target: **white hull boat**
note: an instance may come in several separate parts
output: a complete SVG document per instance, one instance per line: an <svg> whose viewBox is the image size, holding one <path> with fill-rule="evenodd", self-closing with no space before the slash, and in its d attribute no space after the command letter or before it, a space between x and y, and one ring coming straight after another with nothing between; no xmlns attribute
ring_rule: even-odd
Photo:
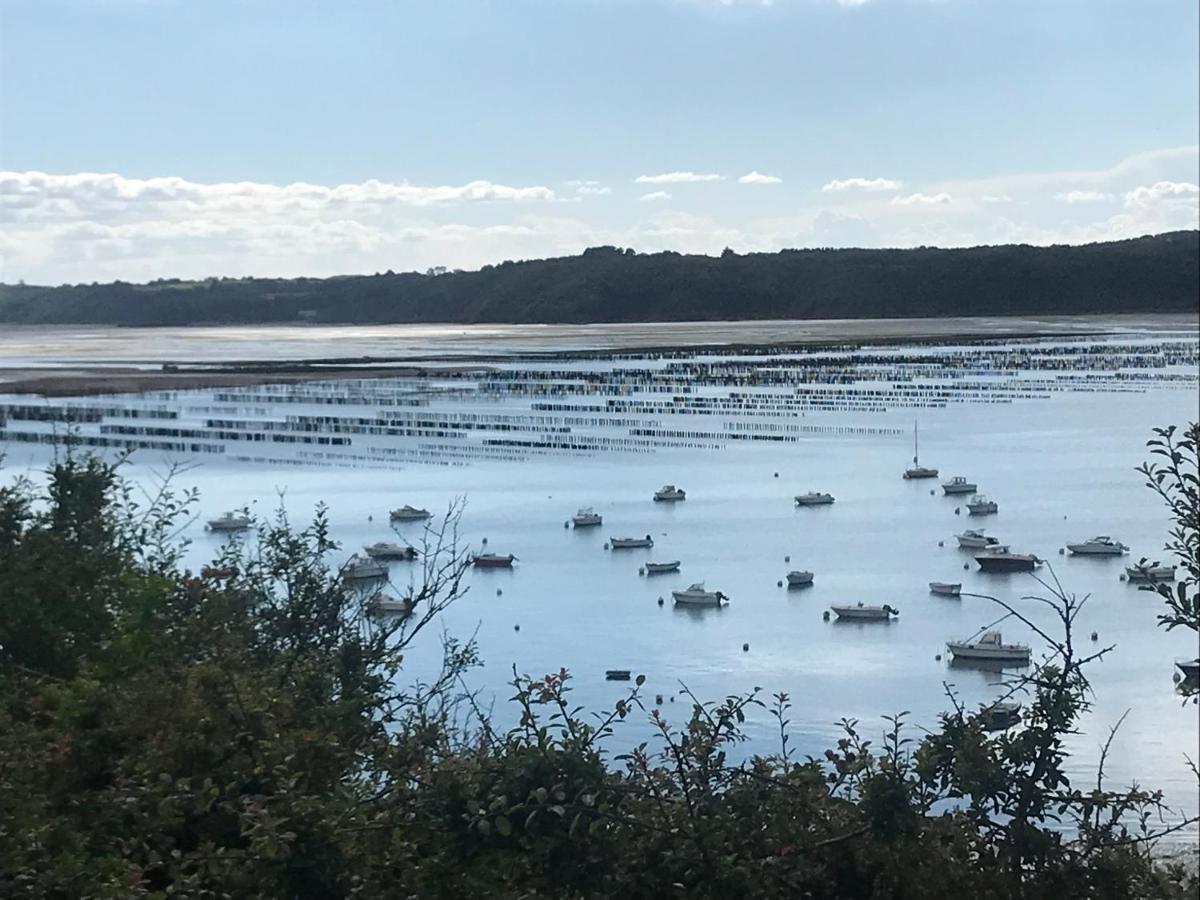
<svg viewBox="0 0 1200 900"><path fill-rule="evenodd" d="M1109 556L1120 556L1129 551L1128 546L1107 536L1097 536L1086 541L1067 545L1068 551L1074 555Z"/></svg>
<svg viewBox="0 0 1200 900"><path fill-rule="evenodd" d="M1189 660L1177 660L1175 664L1179 670L1182 680L1189 682L1195 682L1200 679L1200 658Z"/></svg>
<svg viewBox="0 0 1200 900"><path fill-rule="evenodd" d="M918 438L917 424L914 422L914 448L913 465L905 470L902 478L909 479L926 479L938 477L939 472L937 468L931 468L919 465Z"/></svg>
<svg viewBox="0 0 1200 900"><path fill-rule="evenodd" d="M232 533L247 530L251 527L252 521L249 517L233 512L225 512L216 519L207 521L206 527L209 531L220 533Z"/></svg>
<svg viewBox="0 0 1200 900"><path fill-rule="evenodd" d="M1036 555L1012 553L1007 548L999 545L982 554L974 557L982 572L1002 573L1009 572L1031 572L1043 563Z"/></svg>
<svg viewBox="0 0 1200 900"><path fill-rule="evenodd" d="M674 502L686 500L686 492L673 485L665 485L653 494L653 499L657 502Z"/></svg>
<svg viewBox="0 0 1200 900"><path fill-rule="evenodd" d="M609 543L612 550L624 549L651 548L655 545L650 535L647 535L643 538L634 538L630 537L622 538L611 537Z"/></svg>
<svg viewBox="0 0 1200 900"><path fill-rule="evenodd" d="M998 513L998 506L994 501L982 496L978 496L970 500L966 505L969 515L986 515Z"/></svg>
<svg viewBox="0 0 1200 900"><path fill-rule="evenodd" d="M703 583L692 584L688 589L672 591L672 596L675 603L679 605L702 606L721 606L728 599L719 591L710 591L706 590Z"/></svg>
<svg viewBox="0 0 1200 900"><path fill-rule="evenodd" d="M985 549L989 547L999 546L999 540L978 530L969 529L956 536L959 547L966 549Z"/></svg>
<svg viewBox="0 0 1200 900"><path fill-rule="evenodd" d="M367 580L387 577L388 572L386 564L371 559L353 555L343 568L343 576L349 580Z"/></svg>
<svg viewBox="0 0 1200 900"><path fill-rule="evenodd" d="M819 492L809 492L802 495L796 495L795 500L796 506L811 506L828 505L834 503L835 499L831 494Z"/></svg>
<svg viewBox="0 0 1200 900"><path fill-rule="evenodd" d="M789 571L786 576L787 583L789 587L799 587L812 585L814 580L814 574L809 571Z"/></svg>
<svg viewBox="0 0 1200 900"><path fill-rule="evenodd" d="M977 485L967 481L963 476L954 476L950 481L942 483L942 487L945 495L966 494L972 494L977 493Z"/></svg>
<svg viewBox="0 0 1200 900"><path fill-rule="evenodd" d="M944 596L960 596L962 587L961 583L953 583L929 582L929 588L931 593Z"/></svg>
<svg viewBox="0 0 1200 900"><path fill-rule="evenodd" d="M516 558L513 554L506 554L502 555L493 553L484 553L473 556L472 561L473 566L479 568L511 568Z"/></svg>
<svg viewBox="0 0 1200 900"><path fill-rule="evenodd" d="M407 616L411 614L414 606L413 601L409 598L397 598L382 594L375 594L368 602L369 611L385 614L393 614Z"/></svg>
<svg viewBox="0 0 1200 900"><path fill-rule="evenodd" d="M411 560L416 558L418 554L415 547L393 542L378 542L364 547L366 554L375 560Z"/></svg>
<svg viewBox="0 0 1200 900"><path fill-rule="evenodd" d="M595 513L590 507L585 509L580 509L572 518L573 527L578 528L594 527L602 525L602 515Z"/></svg>
<svg viewBox="0 0 1200 900"><path fill-rule="evenodd" d="M834 605L830 607L839 619L843 619L859 621L888 621L894 616L899 616L899 610L887 605L878 606L866 605L861 602L851 606L844 606Z"/></svg>
<svg viewBox="0 0 1200 900"><path fill-rule="evenodd" d="M947 649L955 659L976 660L1005 663L1028 664L1031 658L1031 650L1028 646L1019 644L1004 644L1000 632L994 631L987 631L974 641L955 641L947 642Z"/></svg>
<svg viewBox="0 0 1200 900"><path fill-rule="evenodd" d="M1152 564L1151 565L1126 567L1126 574L1129 581L1136 582L1174 582L1176 578L1176 566Z"/></svg>
<svg viewBox="0 0 1200 900"><path fill-rule="evenodd" d="M390 511L390 519L393 521L419 521L431 518L431 513L427 510L406 505L400 508Z"/></svg>
<svg viewBox="0 0 1200 900"><path fill-rule="evenodd" d="M645 573L648 575L665 574L680 571L680 561L659 562L647 562L644 566Z"/></svg>
<svg viewBox="0 0 1200 900"><path fill-rule="evenodd" d="M1019 724L1021 720L1021 704L1011 701L1000 701L983 708L980 712L980 721L985 731L996 731L1005 730Z"/></svg>

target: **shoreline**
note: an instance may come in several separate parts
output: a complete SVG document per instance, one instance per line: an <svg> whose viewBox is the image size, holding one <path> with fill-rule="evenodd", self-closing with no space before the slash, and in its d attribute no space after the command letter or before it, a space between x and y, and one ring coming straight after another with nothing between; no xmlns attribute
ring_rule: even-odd
<svg viewBox="0 0 1200 900"><path fill-rule="evenodd" d="M46 366L4 362L5 344L0 339L0 394L63 397L295 383L353 378L425 377L447 372L484 371L497 362L595 359L628 353L644 354L694 352L731 354L810 349L1046 338L1080 338L1136 332L1195 331L1200 335L1200 316L1193 314L1149 314L1027 317L957 317L950 319L864 319L662 323L577 326L481 326L476 333L468 326L437 326L457 330L434 334L406 333L403 326L381 326L367 331L355 326L317 327L306 336L307 342L337 340L338 347L355 339L410 350L402 355L385 354L240 358L203 360L123 359L107 365L95 357ZM78 354L113 333L129 338L131 329L93 329L65 326L31 332ZM263 326L253 329L257 340L288 350L318 350L295 337L295 326ZM212 339L214 328L176 330L185 343L192 337L197 347ZM231 349L245 350L245 341L230 341ZM27 338L28 332L9 333L11 339ZM336 334L343 327L352 333Z"/></svg>

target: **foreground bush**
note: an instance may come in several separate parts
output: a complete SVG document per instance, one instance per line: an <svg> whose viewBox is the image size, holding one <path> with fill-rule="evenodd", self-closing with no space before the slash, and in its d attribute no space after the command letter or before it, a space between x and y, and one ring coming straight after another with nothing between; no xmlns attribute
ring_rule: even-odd
<svg viewBox="0 0 1200 900"><path fill-rule="evenodd" d="M458 594L467 560L456 542L454 513L429 534L408 618L375 619L329 560L335 556L323 510L302 530L279 515L245 545L235 542L198 577L181 569L176 532L190 514L191 496L139 497L110 463L68 457L52 466L43 491L22 480L0 490L0 895L27 897L749 897L1195 897L1195 876L1151 861L1159 794L1070 784L1062 745L1088 707L1087 664L1107 650L1080 656L1070 639L1080 600L1049 591L1062 633L1042 633L1050 654L1031 676L1011 688L1026 704L1023 727L989 736L979 716L953 703L935 733L914 742L897 715L877 748L849 721L843 739L820 760L799 760L788 750L788 697L765 700L782 736L777 754L741 761L739 723L764 700L755 695L692 703L685 721L669 723L634 690L596 717L572 708L566 671L535 679L513 675L519 725L499 734L478 711L461 675L475 662L474 647L446 640L443 670L432 682L402 688L404 651ZM612 728L629 716L650 716L658 738L621 754Z"/></svg>

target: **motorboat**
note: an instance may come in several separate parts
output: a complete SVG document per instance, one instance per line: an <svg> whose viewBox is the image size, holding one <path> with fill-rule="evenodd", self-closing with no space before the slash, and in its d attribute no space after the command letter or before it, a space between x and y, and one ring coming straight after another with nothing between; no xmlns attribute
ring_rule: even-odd
<svg viewBox="0 0 1200 900"><path fill-rule="evenodd" d="M654 493L653 498L655 502L671 502L682 501L686 499L686 492L672 484L666 484Z"/></svg>
<svg viewBox="0 0 1200 900"><path fill-rule="evenodd" d="M631 670L615 669L611 669L605 671L605 679L611 681L626 681L630 680L631 674Z"/></svg>
<svg viewBox="0 0 1200 900"><path fill-rule="evenodd" d="M968 481L964 476L954 476L948 481L941 484L944 495L971 494L977 493L977 484Z"/></svg>
<svg viewBox="0 0 1200 900"><path fill-rule="evenodd" d="M1067 545L1068 552L1075 555L1112 556L1119 556L1129 551L1128 546L1108 536L1096 536L1086 541Z"/></svg>
<svg viewBox="0 0 1200 900"><path fill-rule="evenodd" d="M644 570L647 575L663 574L675 572L679 571L681 563L678 560L665 562L648 562L644 564Z"/></svg>
<svg viewBox="0 0 1200 900"><path fill-rule="evenodd" d="M1126 567L1126 576L1130 582L1172 582L1176 580L1177 567L1172 565L1164 565L1156 563Z"/></svg>
<svg viewBox="0 0 1200 900"><path fill-rule="evenodd" d="M996 502L982 495L975 495L966 505L969 515L985 515L998 513L998 506Z"/></svg>
<svg viewBox="0 0 1200 900"><path fill-rule="evenodd" d="M231 511L223 512L218 518L207 521L206 528L212 532L231 533L247 530L252 526L252 519L246 515Z"/></svg>
<svg viewBox="0 0 1200 900"><path fill-rule="evenodd" d="M985 549L990 547L999 546L999 540L992 536L990 536L979 530L969 529L956 536L959 547L966 549Z"/></svg>
<svg viewBox="0 0 1200 900"><path fill-rule="evenodd" d="M999 631L988 630L974 640L946 642L947 649L955 659L978 660L1019 664L1028 664L1031 657L1031 650L1029 646L1021 644L1005 644Z"/></svg>
<svg viewBox="0 0 1200 900"><path fill-rule="evenodd" d="M1027 572L1032 571L1043 562L1036 555L1013 553L1005 546L997 545L988 552L974 557L982 572Z"/></svg>
<svg viewBox="0 0 1200 900"><path fill-rule="evenodd" d="M960 596L962 587L961 583L929 582L929 589L931 593L944 596Z"/></svg>
<svg viewBox="0 0 1200 900"><path fill-rule="evenodd" d="M385 542L381 541L365 546L364 550L372 559L381 560L411 560L416 559L418 552L414 546L393 542Z"/></svg>
<svg viewBox="0 0 1200 900"><path fill-rule="evenodd" d="M472 558L472 565L478 568L511 568L516 557L510 553L502 555L490 552L474 555Z"/></svg>
<svg viewBox="0 0 1200 900"><path fill-rule="evenodd" d="M869 621L888 621L894 616L899 616L899 610L885 604L881 606L867 605L860 602L854 605L831 605L831 610L841 619Z"/></svg>
<svg viewBox="0 0 1200 900"><path fill-rule="evenodd" d="M816 492L809 492L805 494L795 496L795 502L797 506L811 506L828 505L835 502L835 498L830 493Z"/></svg>
<svg viewBox="0 0 1200 900"><path fill-rule="evenodd" d="M979 717L983 729L988 732L1005 730L1019 724L1021 720L1021 704L1011 701L998 701L990 705L984 707L980 710Z"/></svg>
<svg viewBox="0 0 1200 900"><path fill-rule="evenodd" d="M938 469L926 467L919 464L918 442L918 432L917 423L914 423L914 448L913 465L905 470L902 478L909 479L923 479L936 478L939 473Z"/></svg>
<svg viewBox="0 0 1200 900"><path fill-rule="evenodd" d="M431 518L431 514L427 509L416 508L406 504L402 507L390 511L390 519L393 521L419 521Z"/></svg>
<svg viewBox="0 0 1200 900"><path fill-rule="evenodd" d="M348 560L342 570L345 578L349 580L367 580L387 577L388 571L386 564L367 557L355 555Z"/></svg>
<svg viewBox="0 0 1200 900"><path fill-rule="evenodd" d="M814 580L814 574L810 571L804 571L794 570L788 572L786 576L787 583L789 587L799 587L812 585Z"/></svg>
<svg viewBox="0 0 1200 900"><path fill-rule="evenodd" d="M672 591L672 596L676 604L683 605L708 606L720 606L729 599L720 591L709 591L705 589L704 582L691 584L686 590L678 590Z"/></svg>
<svg viewBox="0 0 1200 900"><path fill-rule="evenodd" d="M576 514L572 517L572 523L575 528L581 528L599 526L602 524L602 516L594 511L591 507L579 509Z"/></svg>
<svg viewBox="0 0 1200 900"><path fill-rule="evenodd" d="M1200 679L1200 658L1188 660L1177 660L1175 664L1181 675L1181 680L1188 682L1195 682Z"/></svg>
<svg viewBox="0 0 1200 900"><path fill-rule="evenodd" d="M620 538L614 537L610 537L609 545L613 550L620 549L649 548L654 546L653 538L648 534L644 538L628 537Z"/></svg>
<svg viewBox="0 0 1200 900"><path fill-rule="evenodd" d="M414 607L414 602L410 597L397 598L378 592L367 601L367 609L372 612L405 616L411 615Z"/></svg>

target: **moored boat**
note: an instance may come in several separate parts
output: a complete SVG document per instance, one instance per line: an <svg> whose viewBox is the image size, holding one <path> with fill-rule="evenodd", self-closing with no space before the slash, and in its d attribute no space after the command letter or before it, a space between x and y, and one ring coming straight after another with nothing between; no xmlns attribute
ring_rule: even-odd
<svg viewBox="0 0 1200 900"><path fill-rule="evenodd" d="M831 494L822 492L813 492L811 491L805 494L795 496L795 502L797 506L811 506L828 505L834 503L835 499Z"/></svg>
<svg viewBox="0 0 1200 900"><path fill-rule="evenodd" d="M810 571L793 570L788 572L786 576L787 583L789 587L799 587L812 585L814 580L814 574Z"/></svg>
<svg viewBox="0 0 1200 900"><path fill-rule="evenodd" d="M1188 660L1178 660L1174 663L1179 670L1182 680L1189 682L1195 682L1200 679L1200 658Z"/></svg>
<svg viewBox="0 0 1200 900"><path fill-rule="evenodd" d="M602 516L594 511L591 507L579 509L576 514L572 517L572 523L575 528L593 527L602 525Z"/></svg>
<svg viewBox="0 0 1200 900"><path fill-rule="evenodd" d="M416 508L406 504L402 507L390 511L390 519L393 521L418 521L431 518L431 514L428 510L421 508Z"/></svg>
<svg viewBox="0 0 1200 900"><path fill-rule="evenodd" d="M941 484L945 495L964 494L973 494L977 492L977 484L968 482L966 478L962 476L954 476L948 481Z"/></svg>
<svg viewBox="0 0 1200 900"><path fill-rule="evenodd" d="M998 506L996 502L983 495L975 495L966 505L969 515L985 515L998 513Z"/></svg>
<svg viewBox="0 0 1200 900"><path fill-rule="evenodd" d="M652 537L648 533L644 538L628 537L620 538L614 537L610 537L609 544L612 549L652 548L654 544Z"/></svg>
<svg viewBox="0 0 1200 900"><path fill-rule="evenodd" d="M708 606L720 606L729 599L720 591L706 591L703 581L691 585L685 590L678 590L672 591L672 596L675 603L681 605Z"/></svg>
<svg viewBox="0 0 1200 900"><path fill-rule="evenodd" d="M349 580L366 580L386 577L388 573L387 565L369 558L356 555L350 558L343 567L343 576Z"/></svg>
<svg viewBox="0 0 1200 900"><path fill-rule="evenodd" d="M967 549L984 549L990 547L999 546L999 540L992 536L987 535L983 531L972 529L967 529L962 534L956 535L959 547Z"/></svg>
<svg viewBox="0 0 1200 900"><path fill-rule="evenodd" d="M1005 730L1018 724L1021 720L1021 704L1011 701L999 701L981 709L979 716L984 731L996 731Z"/></svg>
<svg viewBox="0 0 1200 900"><path fill-rule="evenodd" d="M672 502L681 501L686 499L686 491L668 483L654 493L653 498L656 502Z"/></svg>
<svg viewBox="0 0 1200 900"><path fill-rule="evenodd" d="M1013 553L1006 547L997 545L988 552L974 557L982 572L1031 572L1043 562L1036 555Z"/></svg>
<svg viewBox="0 0 1200 900"><path fill-rule="evenodd" d="M908 479L923 479L936 478L939 473L939 469L926 467L919 464L918 440L918 432L917 423L914 421L914 448L913 465L905 470L903 474L903 478Z"/></svg>
<svg viewBox="0 0 1200 900"><path fill-rule="evenodd" d="M1031 650L1029 646L1021 644L1005 644L999 631L984 631L978 639L962 641L949 641L946 645L947 649L955 659L980 660L1005 663L1026 664L1031 660Z"/></svg>
<svg viewBox="0 0 1200 900"><path fill-rule="evenodd" d="M418 554L416 548L412 546L395 542L387 542L381 541L363 547L366 554L376 560L414 560Z"/></svg>
<svg viewBox="0 0 1200 900"><path fill-rule="evenodd" d="M252 526L252 519L244 514L231 511L223 512L218 518L207 521L206 528L211 531L222 533L232 533L247 530Z"/></svg>
<svg viewBox="0 0 1200 900"><path fill-rule="evenodd" d="M679 560L674 561L660 562L645 562L644 567L645 573L648 575L662 574L674 572L678 572L681 564Z"/></svg>
<svg viewBox="0 0 1200 900"><path fill-rule="evenodd" d="M1101 535L1082 542L1067 545L1068 551L1074 555L1110 556L1120 556L1129 551L1128 546L1108 536Z"/></svg>
<svg viewBox="0 0 1200 900"><path fill-rule="evenodd" d="M411 615L415 604L411 598L397 598L378 592L367 601L368 610L372 612L405 616Z"/></svg>
<svg viewBox="0 0 1200 900"><path fill-rule="evenodd" d="M960 596L962 587L961 583L929 582L929 588L930 592L936 594L946 596Z"/></svg>
<svg viewBox="0 0 1200 900"><path fill-rule="evenodd" d="M1172 565L1163 565L1158 563L1144 564L1126 567L1126 576L1130 582L1175 582L1177 567Z"/></svg>
<svg viewBox="0 0 1200 900"><path fill-rule="evenodd" d="M510 553L502 555L494 553L489 552L472 556L472 565L479 568L511 568L516 557Z"/></svg>
<svg viewBox="0 0 1200 900"><path fill-rule="evenodd" d="M894 616L899 616L899 610L886 604L881 606L869 605L860 602L854 605L831 605L830 609L841 619L846 619L868 621L888 621Z"/></svg>

